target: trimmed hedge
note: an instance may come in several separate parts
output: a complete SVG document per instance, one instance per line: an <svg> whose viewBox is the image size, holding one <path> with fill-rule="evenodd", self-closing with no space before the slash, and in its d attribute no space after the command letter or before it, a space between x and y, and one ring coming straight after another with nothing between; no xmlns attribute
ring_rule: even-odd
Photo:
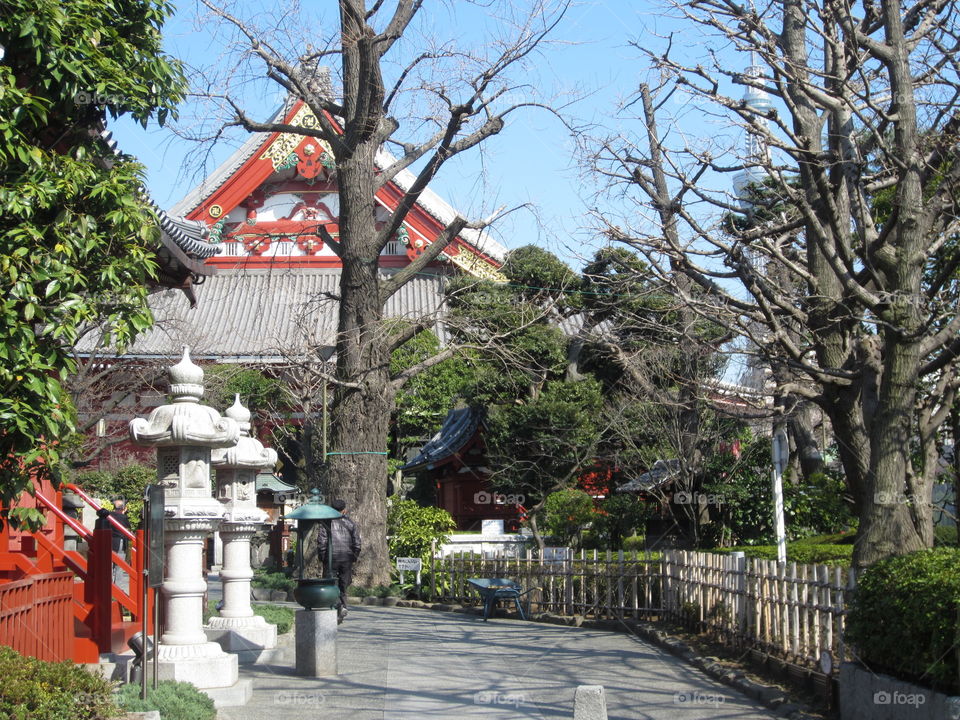
<svg viewBox="0 0 960 720"><path fill-rule="evenodd" d="M787 561L802 564L818 564L850 566L852 562L852 554L853 546L849 544L830 544L820 545L795 542L787 544ZM776 546L765 545L763 546L744 546L728 548L714 548L706 552L728 554L735 551L743 551L747 557L766 560L777 560L777 550Z"/></svg>
<svg viewBox="0 0 960 720"><path fill-rule="evenodd" d="M280 635L287 633L291 628L293 624L295 615L292 608L272 604L264 605L257 604L252 606L254 614L263 617L267 622L277 626L277 634Z"/></svg>
<svg viewBox="0 0 960 720"><path fill-rule="evenodd" d="M255 571L254 575L251 582L251 587L264 588L272 590L291 591L296 587L297 582L293 577L282 572L267 572Z"/></svg>
<svg viewBox="0 0 960 720"><path fill-rule="evenodd" d="M117 695L118 701L123 709L128 712L141 712L158 709L163 720L215 720L217 713L214 706L214 701L190 683L165 680L159 682L156 691L149 687L146 701L140 698L141 688L139 684L128 684L123 686Z"/></svg>
<svg viewBox="0 0 960 720"><path fill-rule="evenodd" d="M958 655L960 645L960 548L935 548L901 556L887 558L866 569L858 579L846 627L846 640L857 648L861 660L872 667L953 694L960 690L958 679Z"/></svg>
<svg viewBox="0 0 960 720"><path fill-rule="evenodd" d="M120 713L112 698L112 687L107 681L68 661L53 663L22 655L8 646L0 646L0 718L12 720L100 720L118 717Z"/></svg>

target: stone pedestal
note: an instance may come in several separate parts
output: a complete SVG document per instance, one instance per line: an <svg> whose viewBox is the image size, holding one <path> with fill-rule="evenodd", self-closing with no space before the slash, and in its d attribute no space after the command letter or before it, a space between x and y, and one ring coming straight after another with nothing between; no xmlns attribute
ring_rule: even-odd
<svg viewBox="0 0 960 720"><path fill-rule="evenodd" d="M295 621L295 637L296 673L301 676L318 677L337 675L337 654L336 650L337 628L337 610L328 609L326 610L301 610L296 612Z"/></svg>

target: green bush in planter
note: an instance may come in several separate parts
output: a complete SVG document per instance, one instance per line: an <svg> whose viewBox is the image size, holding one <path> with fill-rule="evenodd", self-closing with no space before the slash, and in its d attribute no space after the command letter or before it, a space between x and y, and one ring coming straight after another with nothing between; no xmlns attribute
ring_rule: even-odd
<svg viewBox="0 0 960 720"><path fill-rule="evenodd" d="M21 655L9 647L0 645L0 718L12 720L96 720L118 717L121 713L113 701L111 685L107 681L68 661L57 663L45 662L32 657Z"/></svg>
<svg viewBox="0 0 960 720"><path fill-rule="evenodd" d="M255 615L262 616L268 623L276 625L278 636L287 633L292 627L294 620L294 611L292 608L268 604L266 605L254 605L252 608Z"/></svg>
<svg viewBox="0 0 960 720"><path fill-rule="evenodd" d="M294 589L298 583L293 577L282 572L256 572L251 582L252 587L263 588L274 590L289 591Z"/></svg>
<svg viewBox="0 0 960 720"><path fill-rule="evenodd" d="M146 701L140 698L141 689L139 684L130 684L123 686L117 695L118 702L126 712L141 712L151 710L158 710L163 720L215 720L216 714L213 700L190 683L165 680L159 682L156 691L149 687Z"/></svg>
<svg viewBox="0 0 960 720"><path fill-rule="evenodd" d="M954 694L960 691L958 679L958 652L960 637L960 548L936 548L882 560L865 570L858 580L846 626L846 638L857 650L860 659L870 666Z"/></svg>

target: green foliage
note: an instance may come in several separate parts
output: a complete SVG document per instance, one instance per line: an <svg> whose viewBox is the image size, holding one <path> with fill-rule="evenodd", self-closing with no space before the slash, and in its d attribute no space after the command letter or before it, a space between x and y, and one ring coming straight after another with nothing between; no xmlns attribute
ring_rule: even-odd
<svg viewBox="0 0 960 720"><path fill-rule="evenodd" d="M739 459L727 452L715 452L706 463L703 491L710 500L711 517L719 530L704 536L708 544L730 541L734 543L763 544L774 542L772 488L770 478L770 439L745 432L741 434L741 453ZM806 483L784 483L784 508L788 539L796 539L816 533L834 533L855 523L850 507L844 500L844 485L840 480L824 474L816 474Z"/></svg>
<svg viewBox="0 0 960 720"><path fill-rule="evenodd" d="M0 686L0 717L11 720L94 720L116 717L120 714L112 699L110 684L103 679L68 661L57 663L45 662L29 656L21 655L9 647L0 645L0 677L4 678Z"/></svg>
<svg viewBox="0 0 960 720"><path fill-rule="evenodd" d="M431 548L434 543L437 548L448 539L448 534L457 527L448 511L434 507L423 507L411 500L400 500L394 499L388 510L387 521L388 544L391 559L399 557L418 557L422 559L424 569L429 568Z"/></svg>
<svg viewBox="0 0 960 720"><path fill-rule="evenodd" d="M395 433L400 445L398 455L402 455L405 449L422 441L424 437L430 437L439 430L446 415L473 377L473 365L458 358L449 358L417 374L407 382L397 396L394 414ZM407 369L440 351L440 341L433 332L423 331L392 352L391 360L391 373L395 374Z"/></svg>
<svg viewBox="0 0 960 720"><path fill-rule="evenodd" d="M958 544L958 532L956 526L950 526L938 525L934 527L934 546L956 547Z"/></svg>
<svg viewBox="0 0 960 720"><path fill-rule="evenodd" d="M581 304L579 289L580 279L575 272L552 253L534 245L526 245L511 251L508 255L501 271L508 279L513 289L525 300L537 304L562 298L568 308L578 308Z"/></svg>
<svg viewBox="0 0 960 720"><path fill-rule="evenodd" d="M241 402L253 413L285 404L286 390L285 385L275 378L270 377L258 370L234 364L221 364L205 368L205 388L206 402L222 412L234 403L236 394L239 394Z"/></svg>
<svg viewBox="0 0 960 720"><path fill-rule="evenodd" d="M645 550L645 537L640 535L634 535L623 539L622 548L625 551L634 551L639 552Z"/></svg>
<svg viewBox="0 0 960 720"><path fill-rule="evenodd" d="M254 573L251 583L252 587L264 588L272 590L278 590L289 591L294 589L297 583L295 579L286 573L280 572L271 572L257 569Z"/></svg>
<svg viewBox="0 0 960 720"><path fill-rule="evenodd" d="M853 548L852 544L811 544L799 542L787 543L787 561L802 564L822 564L845 567L849 567L852 563L852 556ZM777 560L777 550L776 545L745 545L740 546L721 548L711 548L709 552L725 554L736 551L743 551L747 557L765 560Z"/></svg>
<svg viewBox="0 0 960 720"><path fill-rule="evenodd" d="M814 473L807 481L796 484L789 483L784 489L785 501L785 511L792 538L807 533L836 533L857 523L852 511L852 502L848 497L848 491L842 479L823 473Z"/></svg>
<svg viewBox="0 0 960 720"><path fill-rule="evenodd" d="M555 541L562 545L571 545L584 526L591 522L596 514L592 498L585 491L570 488L554 492L547 496L544 507L545 521L545 527Z"/></svg>
<svg viewBox="0 0 960 720"><path fill-rule="evenodd" d="M612 495L602 500L593 519L592 532L600 538L600 548L616 550L622 549L627 550L626 543L627 536L638 530L642 531L646 520L654 510L652 504L643 501L635 495L626 493Z"/></svg>
<svg viewBox="0 0 960 720"><path fill-rule="evenodd" d="M846 640L857 648L860 658L870 666L955 694L959 691L957 643L960 639L958 616L960 609L960 550L953 548L936 548L906 555L884 559L867 568L858 580L846 626Z"/></svg>
<svg viewBox="0 0 960 720"><path fill-rule="evenodd" d="M0 69L0 321L0 457L19 459L0 468L0 503L7 507L30 483L30 473L42 469L56 470L60 459L58 441L74 432L76 418L63 380L76 368L69 351L83 328L99 321L112 342L120 347L153 322L146 302L146 285L155 275L156 218L139 195L143 169L128 159L117 161L95 132L107 112L114 117L127 113L145 125L152 116L162 124L184 94L185 81L179 64L162 54L160 29L172 9L166 0L133 0L123 3L104 3L99 0L8 0L0 11L0 45L5 49ZM11 511L12 520L25 519Z"/></svg>
<svg viewBox="0 0 960 720"><path fill-rule="evenodd" d="M198 690L195 686L187 682L164 680L159 682L156 691L149 687L146 701L140 698L141 686L134 684L123 685L116 698L126 712L141 712L151 710L158 710L164 720L214 720L217 714L212 699Z"/></svg>
<svg viewBox="0 0 960 720"><path fill-rule="evenodd" d="M252 607L254 614L264 618L268 623L276 625L278 635L284 634L290 631L294 623L295 613L292 608L278 605L268 604L254 604Z"/></svg>
<svg viewBox="0 0 960 720"><path fill-rule="evenodd" d="M590 449L597 446L601 430L599 420L603 403L602 387L598 381L589 378L576 382L555 381L548 383L538 397L527 402L502 405L490 411L486 440L490 459L500 469L495 479L498 488L525 495L525 506L530 507L540 501L548 491L564 480L572 482L579 470L593 461Z"/></svg>
<svg viewBox="0 0 960 720"><path fill-rule="evenodd" d="M73 481L89 494L104 501L102 506L112 509L112 500L119 497L127 501L127 516L133 529L137 529L141 523L144 502L143 500L146 487L156 482L156 470L146 466L136 464L110 471L89 471L78 473Z"/></svg>

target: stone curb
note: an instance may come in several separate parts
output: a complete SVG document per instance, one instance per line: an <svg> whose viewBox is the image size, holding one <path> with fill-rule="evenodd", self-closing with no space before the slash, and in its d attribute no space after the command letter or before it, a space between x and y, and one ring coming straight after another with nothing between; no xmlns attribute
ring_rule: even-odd
<svg viewBox="0 0 960 720"><path fill-rule="evenodd" d="M627 630L678 657L718 681L746 695L787 720L817 720L817 716L809 714L801 704L790 702L782 689L776 686L757 683L746 678L744 672L723 666L717 658L700 656L685 642L650 623L643 623L630 620L586 619L581 615L568 616L551 613L541 613L528 616L528 620L570 627L616 631ZM482 616L483 607L443 603L429 603L413 600L400 600L397 607L430 609ZM493 617L517 619L516 611L497 610Z"/></svg>

